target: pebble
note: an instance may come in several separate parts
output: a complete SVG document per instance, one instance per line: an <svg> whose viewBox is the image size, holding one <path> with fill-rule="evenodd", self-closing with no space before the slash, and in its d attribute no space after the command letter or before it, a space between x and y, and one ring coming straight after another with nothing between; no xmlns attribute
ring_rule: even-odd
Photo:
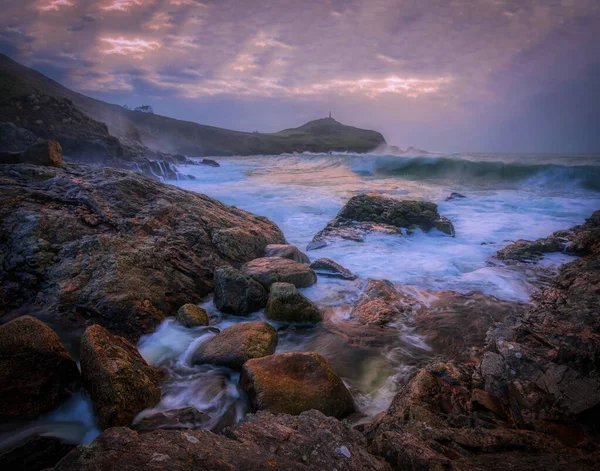
<svg viewBox="0 0 600 471"><path fill-rule="evenodd" d="M346 446L342 446L335 449L336 452L343 455L347 458L349 458L351 457L351 453L350 452Z"/></svg>

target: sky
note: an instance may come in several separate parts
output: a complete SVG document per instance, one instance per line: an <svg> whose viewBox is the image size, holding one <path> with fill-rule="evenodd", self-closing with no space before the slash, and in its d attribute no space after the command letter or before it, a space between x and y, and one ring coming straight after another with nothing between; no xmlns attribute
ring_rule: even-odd
<svg viewBox="0 0 600 471"><path fill-rule="evenodd" d="M106 101L130 106L151 105L156 113L210 125L246 131L275 132L329 114L342 123L381 131L390 144L453 152L600 152L600 0L591 0L233 0L3 0L0 21L0 51L75 90Z"/></svg>

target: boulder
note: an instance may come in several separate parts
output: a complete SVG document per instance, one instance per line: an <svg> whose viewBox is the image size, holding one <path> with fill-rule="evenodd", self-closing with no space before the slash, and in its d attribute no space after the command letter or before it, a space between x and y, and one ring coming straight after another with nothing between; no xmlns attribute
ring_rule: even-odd
<svg viewBox="0 0 600 471"><path fill-rule="evenodd" d="M244 316L261 309L266 305L267 299L267 292L262 285L250 277L245 275L237 269L227 266L217 267L214 273L214 302L216 307L222 312L231 314Z"/></svg>
<svg viewBox="0 0 600 471"><path fill-rule="evenodd" d="M366 442L359 432L347 428L342 422L313 410L296 416L277 415L261 412L249 416L242 423L227 429L222 435L205 430L158 430L146 433L139 433L124 427L110 429L101 434L91 445L78 447L55 466L54 471L85 471L100 470L113 471L147 469L158 469L184 471L204 470L219 471L261 471L265 470L284 471L338 470L351 471L390 471L389 466L381 459L371 455L366 450Z"/></svg>
<svg viewBox="0 0 600 471"><path fill-rule="evenodd" d="M21 162L36 165L57 167L60 168L64 166L61 145L55 141L49 140L47 141L39 141L34 144L24 151L21 157Z"/></svg>
<svg viewBox="0 0 600 471"><path fill-rule="evenodd" d="M251 360L245 363L242 369L240 379L240 387L247 392L254 410L266 410L270 412L296 415L308 410L315 409L326 415L341 418L355 411L355 406L352 396L340 378L336 375L328 361L317 353L284 353Z"/></svg>
<svg viewBox="0 0 600 471"><path fill-rule="evenodd" d="M278 282L271 285L268 302L265 308L265 313L268 319L276 321L289 322L320 322L322 319L319 309L291 283L282 283Z"/></svg>
<svg viewBox="0 0 600 471"><path fill-rule="evenodd" d="M334 239L339 238L360 241L364 240L364 236L371 232L400 233L402 228L411 230L416 227L426 232L436 229L454 237L454 228L451 222L445 217L439 215L436 204L424 201L398 200L378 195L363 194L352 197L333 220L320 232L313 239L307 248L311 250L326 246Z"/></svg>
<svg viewBox="0 0 600 471"><path fill-rule="evenodd" d="M445 200L446 201L450 201L458 199L462 199L466 198L466 196L460 193L456 192L452 192Z"/></svg>
<svg viewBox="0 0 600 471"><path fill-rule="evenodd" d="M156 405L162 399L159 383L163 376L161 370L148 365L134 346L122 337L112 334L98 324L87 328L82 337L81 344L80 358L83 382L92 399L101 429L118 426L129 426L140 411Z"/></svg>
<svg viewBox="0 0 600 471"><path fill-rule="evenodd" d="M301 263L279 257L263 257L251 261L243 265L241 269L242 273L252 278L260 283L268 290L274 282L282 282L291 283L298 288L308 287L316 283L317 277L314 271L307 266Z"/></svg>
<svg viewBox="0 0 600 471"><path fill-rule="evenodd" d="M136 342L140 335L155 331L156 326L186 303L198 303L213 290L213 273L216 267L228 264L241 264L263 255L267 244L286 242L278 226L266 219L226 205L208 197L154 181L138 173L120 170L69 164L68 169L24 165L0 166L0 252L3 256L3 268L0 272L0 315L34 305L81 328L96 322Z"/></svg>
<svg viewBox="0 0 600 471"><path fill-rule="evenodd" d="M400 318L408 316L412 311L414 301L407 296L401 293L395 288L394 284L387 280L377 280L369 279L366 287L361 298L356 306L352 310L350 318L358 321L364 324L375 324L383 326L396 321Z"/></svg>
<svg viewBox="0 0 600 471"><path fill-rule="evenodd" d="M269 324L265 322L248 322L231 326L225 329L212 338L202 343L196 351L193 357L193 363L209 363L236 369L240 369L244 363L249 360L273 354L276 348L278 340L277 331Z"/></svg>
<svg viewBox="0 0 600 471"><path fill-rule="evenodd" d="M289 259L300 263L309 264L310 260L307 255L300 251L296 246L287 244L271 244L266 247L265 252L265 257L279 257Z"/></svg>
<svg viewBox="0 0 600 471"><path fill-rule="evenodd" d="M354 280L359 277L353 273L349 270L332 260L328 258L319 258L310 264L310 268L314 270L318 274L316 275L334 278L338 278L348 280Z"/></svg>
<svg viewBox="0 0 600 471"><path fill-rule="evenodd" d="M205 326L209 325L209 318L208 314L206 310L194 304L188 304L190 303L184 305L177 311L176 318L179 323L186 327L190 327Z"/></svg>
<svg viewBox="0 0 600 471"><path fill-rule="evenodd" d="M216 161L212 159L207 159L205 158L200 161L200 164L213 167L220 167L220 164Z"/></svg>
<svg viewBox="0 0 600 471"><path fill-rule="evenodd" d="M29 316L23 316L0 326L0 422L32 419L43 413L53 410L72 395L80 380L80 375L76 363L63 345L54 331L40 321Z"/></svg>

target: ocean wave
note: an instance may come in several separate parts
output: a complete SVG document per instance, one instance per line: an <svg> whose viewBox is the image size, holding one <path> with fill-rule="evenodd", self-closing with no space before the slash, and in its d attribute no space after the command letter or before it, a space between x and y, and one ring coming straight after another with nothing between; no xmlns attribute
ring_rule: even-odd
<svg viewBox="0 0 600 471"><path fill-rule="evenodd" d="M530 183L534 185L552 186L557 185L576 185L587 190L600 191L600 165L564 165L553 163L527 163L483 160L480 161L454 157L438 157L422 156L410 157L388 156L364 156L352 163L352 170L357 173L385 176L396 176L414 180L444 180L451 179L456 182L487 183L495 184L503 182Z"/></svg>

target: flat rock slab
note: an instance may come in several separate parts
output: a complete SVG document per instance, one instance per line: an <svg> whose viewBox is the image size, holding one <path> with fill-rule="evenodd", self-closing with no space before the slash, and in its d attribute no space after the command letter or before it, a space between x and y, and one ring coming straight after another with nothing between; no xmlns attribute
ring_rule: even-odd
<svg viewBox="0 0 600 471"><path fill-rule="evenodd" d="M142 334L152 332L166 316L173 316L184 303L197 303L213 290L213 272L216 267L229 264L239 265L262 256L268 244L286 242L278 227L267 219L223 204L209 197L157 182L138 173L120 170L69 164L64 169L26 165L0 165L0 253L6 254L0 274L0 315L30 305L55 313L79 326L97 323L134 341Z"/></svg>
<svg viewBox="0 0 600 471"><path fill-rule="evenodd" d="M358 431L347 429L342 422L313 410L296 416L278 415L261 412L249 416L241 423L219 434L204 430L159 430L141 434L126 428L112 428L100 435L91 445L78 447L55 466L54 471L117 471L147 469L186 471L204 470L209 471L312 471L321 470L368 471L390 471L390 467L380 458L370 455L366 449L366 440Z"/></svg>
<svg viewBox="0 0 600 471"><path fill-rule="evenodd" d="M60 341L56 333L44 323L30 316L23 316L0 326L0 423L15 420L31 419L43 413L53 410L61 403L70 397L80 381L80 375L76 363Z"/></svg>
<svg viewBox="0 0 600 471"><path fill-rule="evenodd" d="M122 337L112 334L98 324L86 329L82 337L80 356L83 382L93 401L100 427L104 429L117 426L129 426L140 411L155 405L162 399L159 383L163 376L162 371L147 364L135 347Z"/></svg>
<svg viewBox="0 0 600 471"><path fill-rule="evenodd" d="M306 265L287 259L279 257L264 257L250 261L242 266L241 271L246 275L254 279L260 283L268 290L273 283L280 282L290 283L299 288L308 287L316 283L317 277L314 271Z"/></svg>
<svg viewBox="0 0 600 471"><path fill-rule="evenodd" d="M249 361L245 363L240 376L240 385L248 394L252 405L255 410L265 410L276 413L283 413L296 415L308 410L315 409L327 415L341 418L355 411L355 406L352 396L340 378L336 375L328 361L316 352L307 353L283 353Z"/></svg>
<svg viewBox="0 0 600 471"><path fill-rule="evenodd" d="M274 327L265 322L247 322L233 325L225 329L212 338L206 341L199 346L193 357L193 363L209 363L236 369L240 369L245 362L252 359L274 354L278 340L278 334Z"/></svg>

